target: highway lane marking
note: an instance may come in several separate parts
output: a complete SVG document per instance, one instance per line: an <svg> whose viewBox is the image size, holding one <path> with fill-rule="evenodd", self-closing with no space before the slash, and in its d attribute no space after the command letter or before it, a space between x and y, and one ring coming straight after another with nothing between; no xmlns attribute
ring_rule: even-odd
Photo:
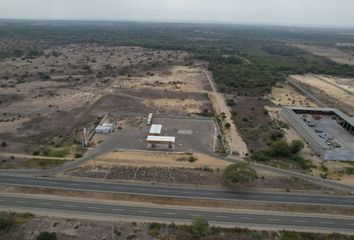
<svg viewBox="0 0 354 240"><path fill-rule="evenodd" d="M135 190L141 191L145 191L145 189L139 188L138 188Z"/></svg>
<svg viewBox="0 0 354 240"><path fill-rule="evenodd" d="M280 219L272 218L266 220L273 221L280 221Z"/></svg>
<svg viewBox="0 0 354 240"><path fill-rule="evenodd" d="M85 208L92 209L100 209L97 207L89 206Z"/></svg>
<svg viewBox="0 0 354 240"><path fill-rule="evenodd" d="M353 226L354 226L354 224L347 223L349 224L346 225Z"/></svg>
<svg viewBox="0 0 354 240"><path fill-rule="evenodd" d="M216 216L214 217L219 218L228 219L228 217L226 216Z"/></svg>
<svg viewBox="0 0 354 240"><path fill-rule="evenodd" d="M27 203L24 201L17 200L14 202L19 203ZM1 201L2 201L2 200L1 199Z"/></svg>
<svg viewBox="0 0 354 240"><path fill-rule="evenodd" d="M241 217L240 219L245 220L254 220L254 218L245 217Z"/></svg>
<svg viewBox="0 0 354 240"><path fill-rule="evenodd" d="M53 205L51 203L47 203L46 203L43 202L38 204L42 205Z"/></svg>
<svg viewBox="0 0 354 240"><path fill-rule="evenodd" d="M136 212L143 213L150 213L150 211L139 210L139 211Z"/></svg>
<svg viewBox="0 0 354 240"><path fill-rule="evenodd" d="M166 190L158 190L158 192L169 192Z"/></svg>
<svg viewBox="0 0 354 240"><path fill-rule="evenodd" d="M307 223L307 221L303 220L294 220L294 222L301 223Z"/></svg>
<svg viewBox="0 0 354 240"><path fill-rule="evenodd" d="M16 181L16 179L9 178L5 179L11 181Z"/></svg>
<svg viewBox="0 0 354 240"><path fill-rule="evenodd" d="M59 183L55 182L47 182L48 184L59 185Z"/></svg>
<svg viewBox="0 0 354 240"><path fill-rule="evenodd" d="M122 209L111 209L114 211L125 211Z"/></svg>
<svg viewBox="0 0 354 240"><path fill-rule="evenodd" d="M67 207L77 207L73 205L64 204L66 205L62 205L62 206Z"/></svg>
<svg viewBox="0 0 354 240"><path fill-rule="evenodd" d="M325 224L335 224L332 222L320 222L318 223Z"/></svg>
<svg viewBox="0 0 354 240"><path fill-rule="evenodd" d="M163 214L168 215L176 215L176 213L167 212L163 212Z"/></svg>
<svg viewBox="0 0 354 240"><path fill-rule="evenodd" d="M71 184L68 185L72 186L79 186L79 184L71 183Z"/></svg>
<svg viewBox="0 0 354 240"><path fill-rule="evenodd" d="M189 216L197 217L201 217L203 215L195 214L189 214Z"/></svg>

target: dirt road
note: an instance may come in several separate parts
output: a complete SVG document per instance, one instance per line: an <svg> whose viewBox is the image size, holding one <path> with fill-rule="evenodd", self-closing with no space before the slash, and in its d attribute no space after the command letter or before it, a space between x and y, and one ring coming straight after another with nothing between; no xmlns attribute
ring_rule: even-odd
<svg viewBox="0 0 354 240"><path fill-rule="evenodd" d="M230 109L226 104L224 96L220 93L217 90L211 75L209 72L205 71L206 76L209 82L212 89L212 92L208 92L209 97L214 109L215 113L218 114L225 113L226 117L226 119L231 125L230 129L226 130L226 136L227 141L229 144L230 152L239 152L241 156L244 156L248 151L246 143L243 141L232 118L232 115Z"/></svg>

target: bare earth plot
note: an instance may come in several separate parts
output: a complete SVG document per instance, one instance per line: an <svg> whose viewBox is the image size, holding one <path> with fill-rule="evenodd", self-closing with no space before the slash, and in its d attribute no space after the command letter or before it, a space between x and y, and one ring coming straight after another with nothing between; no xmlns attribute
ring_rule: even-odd
<svg viewBox="0 0 354 240"><path fill-rule="evenodd" d="M271 94L268 97L271 102L278 106L292 106L311 107L316 107L318 106L314 103L307 97L299 93L295 88L288 84L284 83L280 84L279 84L272 88Z"/></svg>
<svg viewBox="0 0 354 240"><path fill-rule="evenodd" d="M122 81L121 76L142 76L154 74L159 75L168 68L167 61L171 66L181 64L189 54L179 51L162 51L146 49L138 47L106 47L84 44L80 45L57 46L46 50L43 55L32 59L10 59L0 62L0 139L11 143L4 151L32 153L42 144L55 144L72 136L75 131L83 127L92 127L97 118L108 112L116 110L130 112L147 112L151 109L156 109L160 112L175 115L184 115L202 112L206 109L212 111L206 94L185 94L181 92L158 92L152 88L147 91L141 91L133 89L116 89L116 83ZM183 76L184 67L175 67L178 74ZM180 103L170 111L170 102ZM153 102L143 102L147 100L158 99L155 107ZM154 73L146 73L152 69L154 69ZM193 70L189 70L194 77ZM189 99L185 104L184 99Z"/></svg>
<svg viewBox="0 0 354 240"><path fill-rule="evenodd" d="M310 90L319 99L323 102L330 107L337 108L347 113L352 116L354 116L354 97L351 87L349 90L350 85L343 84L343 82L346 83L354 81L354 79L346 79L346 80L334 78L327 76L316 75L310 74L304 75L295 75L291 76L291 79L299 83Z"/></svg>
<svg viewBox="0 0 354 240"><path fill-rule="evenodd" d="M313 54L320 56L325 57L335 62L342 63L340 64L345 64L354 65L354 56L348 53L344 52L339 49L332 47L319 46L307 45L302 45L298 44L294 46L304 50L312 53Z"/></svg>

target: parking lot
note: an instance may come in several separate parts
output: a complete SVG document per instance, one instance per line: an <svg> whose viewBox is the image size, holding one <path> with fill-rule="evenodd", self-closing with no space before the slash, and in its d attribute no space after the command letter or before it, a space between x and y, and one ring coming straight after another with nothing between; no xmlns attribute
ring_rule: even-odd
<svg viewBox="0 0 354 240"><path fill-rule="evenodd" d="M214 150L218 133L214 120L210 119L205 119L199 118L195 119L189 118L153 118L152 124L162 124L161 136L174 136L176 139L174 151L183 152L193 152L209 154L214 152ZM139 127L130 127L117 130L108 137L106 141L110 141L109 145L116 149L139 150L147 150L147 145L146 140L151 126L145 123ZM166 150L170 150L167 147Z"/></svg>
<svg viewBox="0 0 354 240"><path fill-rule="evenodd" d="M345 150L350 151L354 151L354 136L352 135L337 123L335 119L328 115L324 115L319 119L315 119L310 115L308 113L307 117L309 120L308 124L318 137L322 140L326 142L326 144L332 148Z"/></svg>

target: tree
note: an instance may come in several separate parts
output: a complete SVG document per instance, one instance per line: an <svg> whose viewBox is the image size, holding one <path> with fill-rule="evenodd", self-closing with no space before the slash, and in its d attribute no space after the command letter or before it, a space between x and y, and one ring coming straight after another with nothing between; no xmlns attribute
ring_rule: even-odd
<svg viewBox="0 0 354 240"><path fill-rule="evenodd" d="M232 164L227 167L224 172L223 175L225 182L235 184L242 184L249 183L257 179L257 175L256 171L252 168L251 168L249 164L245 163L235 163L237 164Z"/></svg>
<svg viewBox="0 0 354 240"><path fill-rule="evenodd" d="M46 231L45 231L43 232L42 232L37 236L36 240L57 240L57 236L55 232L50 233Z"/></svg>
<svg viewBox="0 0 354 240"><path fill-rule="evenodd" d="M271 144L271 145L267 150L269 156L276 157L289 157L291 154L291 150L289 144L284 141L276 141Z"/></svg>
<svg viewBox="0 0 354 240"><path fill-rule="evenodd" d="M225 127L226 129L230 129L231 125L230 123L225 123Z"/></svg>
<svg viewBox="0 0 354 240"><path fill-rule="evenodd" d="M1 144L2 147L7 147L8 146L7 142L3 141Z"/></svg>
<svg viewBox="0 0 354 240"><path fill-rule="evenodd" d="M293 140L290 145L290 149L291 153L296 154L301 151L304 147L304 145L303 141L299 140Z"/></svg>
<svg viewBox="0 0 354 240"><path fill-rule="evenodd" d="M200 237L205 236L209 234L209 224L207 220L205 218L201 217L195 217L191 226L191 230L193 235L197 237Z"/></svg>

